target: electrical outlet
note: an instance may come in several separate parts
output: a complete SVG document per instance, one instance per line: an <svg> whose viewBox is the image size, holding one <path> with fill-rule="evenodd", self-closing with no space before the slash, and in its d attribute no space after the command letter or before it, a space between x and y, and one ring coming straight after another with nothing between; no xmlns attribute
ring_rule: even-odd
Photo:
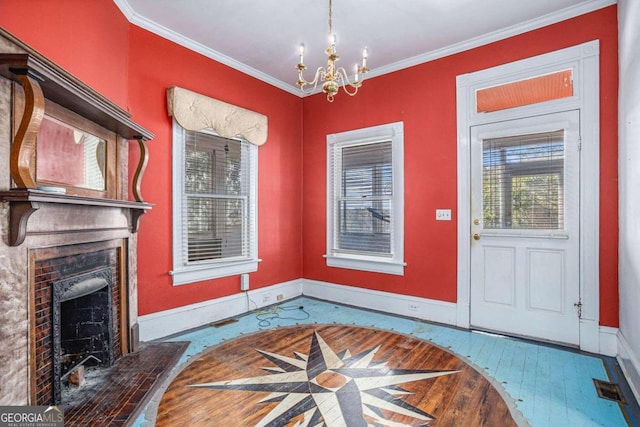
<svg viewBox="0 0 640 427"><path fill-rule="evenodd" d="M283 294L278 294L276 298L277 300L278 301L282 301L283 299Z"/></svg>
<svg viewBox="0 0 640 427"><path fill-rule="evenodd" d="M263 293L263 298L262 302L265 304L271 303L272 301L272 294L270 293L265 293L264 295Z"/></svg>
<svg viewBox="0 0 640 427"><path fill-rule="evenodd" d="M409 304L408 302L408 310L412 312L420 312L420 304L410 302Z"/></svg>
<svg viewBox="0 0 640 427"><path fill-rule="evenodd" d="M436 220L447 221L451 221L451 209L436 209Z"/></svg>

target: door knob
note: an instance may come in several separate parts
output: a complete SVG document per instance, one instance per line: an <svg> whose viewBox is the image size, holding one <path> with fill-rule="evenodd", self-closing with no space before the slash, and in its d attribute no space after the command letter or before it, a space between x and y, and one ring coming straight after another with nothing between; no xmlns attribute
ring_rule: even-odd
<svg viewBox="0 0 640 427"><path fill-rule="evenodd" d="M473 223L475 224L473 225L480 225L480 220L478 219L474 219Z"/></svg>
<svg viewBox="0 0 640 427"><path fill-rule="evenodd" d="M475 233L474 235L473 233L473 239L476 240L480 240L481 236L479 233Z"/></svg>

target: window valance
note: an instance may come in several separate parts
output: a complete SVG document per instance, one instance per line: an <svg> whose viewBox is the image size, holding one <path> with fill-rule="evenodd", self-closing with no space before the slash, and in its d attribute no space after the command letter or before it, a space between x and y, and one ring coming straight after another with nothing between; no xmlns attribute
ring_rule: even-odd
<svg viewBox="0 0 640 427"><path fill-rule="evenodd" d="M167 89L167 99L169 115L174 117L178 124L187 130L198 131L209 128L222 137L230 138L239 136L251 143L260 146L266 142L268 132L267 119L265 115L214 99L179 87L174 86Z"/></svg>

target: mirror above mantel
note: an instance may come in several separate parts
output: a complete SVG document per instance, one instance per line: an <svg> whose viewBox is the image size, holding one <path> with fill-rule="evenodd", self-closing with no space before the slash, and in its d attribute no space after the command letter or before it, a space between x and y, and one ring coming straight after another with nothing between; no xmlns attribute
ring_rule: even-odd
<svg viewBox="0 0 640 427"><path fill-rule="evenodd" d="M13 184L8 191L0 191L0 202L9 202L9 246L19 246L26 238L28 217L46 203L119 208L129 210L131 232L137 232L139 218L153 206L145 202L140 191L142 178L148 159L147 141L153 138L152 134L131 120L130 114L1 28L0 36L13 42L21 53L0 53L0 76L13 81L13 124L9 169ZM128 150L128 140L136 140L141 152L130 189L126 187L127 162L121 163L122 150ZM129 192L135 200L129 201Z"/></svg>

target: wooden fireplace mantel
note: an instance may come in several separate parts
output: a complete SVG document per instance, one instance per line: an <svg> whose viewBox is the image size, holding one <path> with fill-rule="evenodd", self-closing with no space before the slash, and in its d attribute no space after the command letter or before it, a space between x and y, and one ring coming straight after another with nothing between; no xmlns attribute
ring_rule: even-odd
<svg viewBox="0 0 640 427"><path fill-rule="evenodd" d="M8 191L0 192L0 201L10 203L9 231L9 246L18 246L22 244L26 236L28 218L37 210L45 204L52 203L66 205L79 205L97 207L124 208L131 212L129 228L132 233L136 233L138 230L140 217L154 206L152 204L141 202L85 197L73 195L50 193L32 189L13 189Z"/></svg>
<svg viewBox="0 0 640 427"><path fill-rule="evenodd" d="M10 203L10 246L20 245L24 241L28 217L44 203L55 203L69 205L80 205L102 207L116 207L129 209L131 213L130 231L137 232L140 216L153 207L144 201L141 194L141 182L148 160L148 152L146 141L153 139L154 135L130 119L129 113L82 82L69 73L10 34L0 28L0 36L10 40L27 53L0 53L0 75L21 85L25 93L25 104L23 116L11 146L10 167L11 176L17 187L0 193L0 201ZM51 101L108 130L127 140L137 140L140 151L140 158L132 181L131 192L136 201L118 200L61 194L52 194L37 190L34 173L30 168L29 162L36 154L36 137L44 112L44 99Z"/></svg>

